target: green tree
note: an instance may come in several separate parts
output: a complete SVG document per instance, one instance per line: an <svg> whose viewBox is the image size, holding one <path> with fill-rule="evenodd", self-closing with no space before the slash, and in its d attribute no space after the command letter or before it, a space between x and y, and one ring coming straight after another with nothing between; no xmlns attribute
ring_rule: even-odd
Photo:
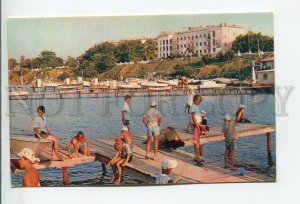
<svg viewBox="0 0 300 204"><path fill-rule="evenodd" d="M147 60L151 61L156 59L157 57L157 53L156 55L157 49L156 43L151 39L149 39L143 44L144 50L144 57L145 59L143 60Z"/></svg>
<svg viewBox="0 0 300 204"><path fill-rule="evenodd" d="M248 52L249 50L249 44L250 46L251 52L258 52L258 47L260 51L268 52L273 51L274 51L274 38L266 35L263 35L260 33L249 32L249 33L245 35L241 35L236 38L236 39L232 44L232 49L234 52L238 52L238 50L242 53Z"/></svg>
<svg viewBox="0 0 300 204"><path fill-rule="evenodd" d="M17 63L16 59L12 58L9 58L8 63L8 68L9 70L13 70L13 69L17 64Z"/></svg>
<svg viewBox="0 0 300 204"><path fill-rule="evenodd" d="M71 68L76 68L78 65L78 61L73 57L68 56L68 58L66 62L65 61L65 65Z"/></svg>

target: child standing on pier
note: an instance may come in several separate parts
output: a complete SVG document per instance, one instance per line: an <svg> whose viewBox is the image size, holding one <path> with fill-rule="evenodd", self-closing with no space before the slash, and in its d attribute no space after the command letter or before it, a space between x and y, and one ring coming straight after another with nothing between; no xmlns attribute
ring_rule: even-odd
<svg viewBox="0 0 300 204"><path fill-rule="evenodd" d="M127 126L129 132L130 128L129 130L129 126L131 122L130 112L131 114L130 106L129 106L131 103L131 96L127 95L124 98L124 102L125 100L124 105L122 111L122 121L124 126Z"/></svg>
<svg viewBox="0 0 300 204"><path fill-rule="evenodd" d="M189 112L187 113L190 114L190 110L193 103L193 99L195 95L194 90L195 89L191 86L188 86L187 101L185 108L185 112ZM191 120L190 115L188 121L188 125L186 129L188 132L191 126Z"/></svg>
<svg viewBox="0 0 300 204"><path fill-rule="evenodd" d="M227 114L226 114L224 118L224 123L222 129L223 134L224 132L225 142L225 148L226 148L224 156L224 160L225 164L224 168L229 168L233 170L237 169L236 168L234 165L235 160L236 144L237 136L235 128L236 122L237 120L231 122L231 115ZM228 157L230 156L230 166L228 162Z"/></svg>
<svg viewBox="0 0 300 204"><path fill-rule="evenodd" d="M108 166L111 166L113 171L113 176L111 180L111 184L112 183L118 178L116 185L120 185L123 179L122 178L122 174L123 170L122 168L126 166L132 159L132 150L129 144L121 142L116 142L114 145L114 149L118 151L117 152L116 154L108 164ZM117 177L117 170L119 175Z"/></svg>
<svg viewBox="0 0 300 204"><path fill-rule="evenodd" d="M40 183L40 176L38 172L32 165L33 163L41 161L37 158L36 158L34 153L31 149L27 148L25 148L21 150L15 157L19 159L19 164L20 168L25 170L25 173L23 179L23 186L28 187L41 186Z"/></svg>
<svg viewBox="0 0 300 204"><path fill-rule="evenodd" d="M82 131L79 131L76 136L74 136L68 145L67 148L69 155L70 158L79 157L79 153L80 153L84 155L89 156L91 155L90 150L90 143L86 136L85 135ZM73 152L75 153L71 153L71 147L73 147L75 151Z"/></svg>
<svg viewBox="0 0 300 204"><path fill-rule="evenodd" d="M194 145L194 161L197 162L197 165L202 167L204 166L202 162L204 162L204 159L202 158L204 155L204 146L200 144L201 126L202 118L199 110L199 106L202 101L202 97L199 95L195 95L193 99L193 103L191 107L191 113L192 123L194 127L194 131L193 135L192 142Z"/></svg>
<svg viewBox="0 0 300 204"><path fill-rule="evenodd" d="M178 182L181 178L180 176L178 177L174 180L172 180L169 176L172 172L175 167L176 169L177 163L177 161L175 160L165 160L161 162L161 165L162 173L158 175L154 178L156 178L155 184L167 184L178 183Z"/></svg>
<svg viewBox="0 0 300 204"><path fill-rule="evenodd" d="M158 149L158 138L160 134L160 128L159 128L162 123L162 116L160 112L156 109L156 102L154 101L151 102L150 108L146 113L143 118L143 122L144 124L147 128L147 137L146 152L145 159L149 159L148 155L150 150L150 147L152 142L152 138L154 138L154 155L153 160L157 160L158 159L157 155Z"/></svg>

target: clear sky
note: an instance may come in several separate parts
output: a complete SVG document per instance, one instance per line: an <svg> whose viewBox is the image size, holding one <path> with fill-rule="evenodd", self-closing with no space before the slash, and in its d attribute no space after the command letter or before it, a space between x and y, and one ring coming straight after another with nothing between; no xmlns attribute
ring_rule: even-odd
<svg viewBox="0 0 300 204"><path fill-rule="evenodd" d="M69 56L77 57L90 47L97 43L109 40L117 40L127 38L131 38L143 36L150 37L155 37L160 31L181 31L187 27L192 26L226 23L238 25L247 29L251 28L252 31L261 32L268 35L273 36L273 13L241 13L237 14L204 14L182 15L167 15L145 16L126 16L104 17L74 17L52 18L14 18L8 20L8 56L18 60L22 54L30 58L37 57L42 50L50 50L56 52L57 56L61 57L65 59Z"/></svg>

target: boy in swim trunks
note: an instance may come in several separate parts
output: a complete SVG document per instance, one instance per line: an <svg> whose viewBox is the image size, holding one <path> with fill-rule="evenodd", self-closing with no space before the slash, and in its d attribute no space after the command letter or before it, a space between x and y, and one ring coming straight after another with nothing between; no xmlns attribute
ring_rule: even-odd
<svg viewBox="0 0 300 204"><path fill-rule="evenodd" d="M108 164L108 166L111 166L113 171L113 175L111 180L111 184L112 183L118 178L116 185L120 185L123 179L122 178L123 167L127 167L126 166L132 159L132 149L131 149L129 144L121 142L116 142L114 145L114 149L118 151L117 152L115 156L111 160ZM119 175L118 177L117 175L117 170Z"/></svg>
<svg viewBox="0 0 300 204"><path fill-rule="evenodd" d="M79 157L79 153L83 154L84 155L89 156L91 155L90 150L91 152L90 143L89 141L83 132L81 131L79 131L76 136L74 136L68 145L67 148L69 155L70 158ZM75 151L73 152L75 153L71 153L71 147L73 147Z"/></svg>
<svg viewBox="0 0 300 204"><path fill-rule="evenodd" d="M121 131L121 135L116 138L116 142L124 142L130 145L131 149L133 148L133 136L128 130L127 126L124 126Z"/></svg>

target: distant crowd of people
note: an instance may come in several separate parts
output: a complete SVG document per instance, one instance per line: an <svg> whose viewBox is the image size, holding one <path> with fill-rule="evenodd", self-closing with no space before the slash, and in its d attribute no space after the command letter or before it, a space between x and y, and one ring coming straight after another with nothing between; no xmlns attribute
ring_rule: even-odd
<svg viewBox="0 0 300 204"><path fill-rule="evenodd" d="M163 117L161 113L157 108L155 99L153 100L143 117L142 121L147 130L147 138L145 152L145 159L158 160L158 151L160 144L172 151L176 151L177 148L183 147L185 143L178 132L174 127L167 127L161 130L163 121ZM121 112L121 116L123 127L119 136L115 139L113 147L116 151L115 156L109 161L108 165L112 168L113 174L111 181L112 183L116 181L116 185L122 184L123 178L123 168L127 166L133 159L134 151L134 138L131 132L131 126L132 122L131 115L131 106L132 98L128 95L124 97L124 105ZM188 124L186 128L187 131L192 130L193 134L191 140L194 145L194 161L198 166L203 167L205 162L204 157L204 146L201 142L201 135L205 135L210 129L206 117L207 113L199 108L203 100L201 96L194 93L193 87L189 86L188 91L187 102L185 106L185 110L189 115ZM245 115L245 106L241 105L236 113L236 117L233 121L231 115L225 114L222 130L224 134L225 140L224 168L235 169L235 156L237 135L235 129L235 124L238 123L250 122ZM34 125L33 129L35 137L44 140L48 140L52 141L52 161L58 161L63 160L59 154L59 142L55 135L50 130L47 125L44 106L37 107L37 115L34 119ZM20 168L25 169L25 173L23 182L24 186L40 186L40 177L38 171L31 165L39 160L35 156L32 150L26 148L16 155L19 159ZM71 140L67 146L67 149L70 159L78 157L82 154L87 156L91 156L91 145L85 134L80 130ZM174 168L179 164L174 160L162 160L161 165L162 173L156 176L156 183L161 184L176 183L180 180L180 176L173 180L169 176ZM154 149L153 156L150 156L150 148L153 141L154 143Z"/></svg>

